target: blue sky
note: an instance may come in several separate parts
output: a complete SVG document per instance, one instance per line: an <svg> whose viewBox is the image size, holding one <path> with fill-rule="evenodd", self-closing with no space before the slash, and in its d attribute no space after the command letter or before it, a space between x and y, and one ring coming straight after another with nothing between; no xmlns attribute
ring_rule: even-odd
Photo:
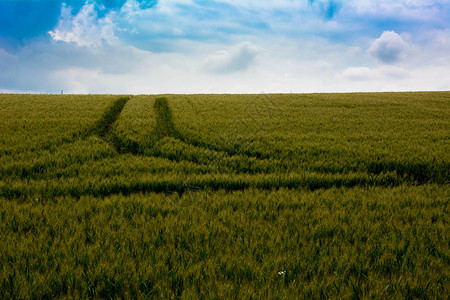
<svg viewBox="0 0 450 300"><path fill-rule="evenodd" d="M203 0L92 0L85 1L63 0L0 1L0 92L8 92L71 93L231 93L379 91L450 90L450 0L378 0L280 0L276 1L238 0L207 1Z"/></svg>

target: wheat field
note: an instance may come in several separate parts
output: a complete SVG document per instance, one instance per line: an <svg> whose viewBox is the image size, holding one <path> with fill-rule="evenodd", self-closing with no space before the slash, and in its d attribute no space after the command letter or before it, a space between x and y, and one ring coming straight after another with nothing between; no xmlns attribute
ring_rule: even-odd
<svg viewBox="0 0 450 300"><path fill-rule="evenodd" d="M0 298L38 298L244 298L344 298L448 298L450 282L449 180L450 176L450 92L417 92L411 93L209 95L0 95Z"/></svg>

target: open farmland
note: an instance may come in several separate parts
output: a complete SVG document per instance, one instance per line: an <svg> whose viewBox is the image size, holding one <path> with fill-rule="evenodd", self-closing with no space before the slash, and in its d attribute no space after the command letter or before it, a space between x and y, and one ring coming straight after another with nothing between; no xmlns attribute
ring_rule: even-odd
<svg viewBox="0 0 450 300"><path fill-rule="evenodd" d="M92 297L221 298L348 298L355 297L448 298L450 282L449 180L450 176L450 92L424 93L378 93L344 94L91 96L0 95L0 298Z"/></svg>

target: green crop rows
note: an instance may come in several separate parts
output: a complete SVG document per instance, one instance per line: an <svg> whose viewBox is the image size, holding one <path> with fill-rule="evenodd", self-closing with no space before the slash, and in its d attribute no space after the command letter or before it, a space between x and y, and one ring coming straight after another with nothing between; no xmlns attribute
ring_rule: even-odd
<svg viewBox="0 0 450 300"><path fill-rule="evenodd" d="M450 282L449 180L450 176L450 92L402 93L242 95L158 95L152 96L0 95L0 298L51 298L55 297L110 298L421 298L448 298Z"/></svg>

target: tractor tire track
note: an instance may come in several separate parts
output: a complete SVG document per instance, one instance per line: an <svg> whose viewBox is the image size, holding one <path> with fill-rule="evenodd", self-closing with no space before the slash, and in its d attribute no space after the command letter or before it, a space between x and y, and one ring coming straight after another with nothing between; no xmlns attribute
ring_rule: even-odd
<svg viewBox="0 0 450 300"><path fill-rule="evenodd" d="M117 119L121 111L126 103L130 98L119 99L111 109L106 113L104 118L99 123L98 127L99 136L108 141L120 154L129 153L136 155L150 156L168 159L175 162L187 161L199 165L210 165L213 159L225 159L222 171L231 172L235 171L236 174L250 174L255 173L250 170L245 172L235 170L233 164L227 163L225 160L238 157L245 159L255 159L260 162L264 162L270 160L272 164L277 162L282 165L283 161L275 157L261 155L258 153L252 153L249 151L239 151L228 149L224 149L199 141L189 139L184 137L176 128L168 101L166 97L160 97L155 100L154 107L156 114L156 125L153 136L156 136L156 142L145 146L131 140L120 138L110 132L111 126ZM362 166L362 170L354 170L354 172L363 172L375 176L385 173L396 171L404 181L416 184L437 183L448 183L449 174L448 172L448 165L444 166L439 165L435 166L430 166L417 163L381 163L369 162L366 166ZM157 142L167 137L172 138L190 146L212 152L212 158L208 161L203 161L193 160L187 157L177 157L154 148L154 151L147 149L155 147ZM310 170L325 174L339 174L342 172L328 172L321 170ZM277 107L269 98L268 100L271 107ZM188 101L191 106L195 110L191 101ZM265 172L258 169L258 172ZM447 170L443 172L439 170Z"/></svg>
<svg viewBox="0 0 450 300"><path fill-rule="evenodd" d="M122 154L129 153L135 155L142 155L142 147L137 142L125 139L119 137L111 130L114 124L118 119L125 106L134 96L121 98L116 101L110 109L106 111L104 115L91 130L87 132L87 136L94 134L96 135L113 147L117 153Z"/></svg>
<svg viewBox="0 0 450 300"><path fill-rule="evenodd" d="M132 97L121 97L112 104L104 113L101 118L96 121L91 128L73 134L72 138L66 138L53 143L51 147L43 147L44 150L51 151L46 148L54 148L51 153L55 153L59 148L68 145L72 145L80 140L84 140L93 135L97 135L97 136L111 144L109 137L111 127L118 118L125 105ZM0 171L0 176L14 176L31 179L37 179L42 177L42 176L47 170L48 161L39 161L39 160L30 165L13 165ZM53 160L52 165L56 164ZM70 164L70 161L65 163Z"/></svg>
<svg viewBox="0 0 450 300"><path fill-rule="evenodd" d="M178 182L172 180L155 178L142 180L135 182L120 181L116 182L102 182L95 185L59 187L61 186L44 187L36 191L27 185L21 186L11 186L6 184L0 185L0 197L15 199L31 197L36 193L45 198L51 198L68 195L75 197L79 197L83 195L104 196L115 194L129 194L147 192L153 192L170 194L175 193L182 194L189 191L214 190L244 190L250 188L264 189L299 188L310 190L338 187L352 188L358 186L379 186L390 187L413 183L418 184L433 182L448 184L448 163L445 167L446 172L442 173L434 169L429 169L427 165L419 165L413 164L406 166L401 163L392 164L374 163L365 174L332 174L328 172L318 172L310 174L265 174L260 178L252 177L252 172L232 173L236 171L231 164L226 166L225 173L212 173L204 177L194 176ZM184 138L176 128L173 119L172 113L166 98L157 98L154 104L157 122L153 133L157 139L153 144L143 145L117 136L114 132L113 127L127 103L133 97L124 97L117 100L104 114L81 138L85 138L95 135L107 142L120 154L130 153L136 155L165 158L174 161L188 161L195 164L208 165L205 161L198 162L186 157L173 157L157 149L147 149L154 147L156 142L169 138L180 141L193 147L212 151L211 161L217 158L215 155L227 158L233 157L222 150L217 151L198 145ZM37 174L42 171L32 169L28 175L31 179L33 174ZM235 153L238 157L245 158L245 153Z"/></svg>
<svg viewBox="0 0 450 300"><path fill-rule="evenodd" d="M87 131L85 135L86 137L96 133L100 138L105 139L110 132L112 126L117 120L125 105L132 97L124 97L119 99L107 110L103 116L91 129Z"/></svg>
<svg viewBox="0 0 450 300"><path fill-rule="evenodd" d="M166 137L171 137L184 141L182 137L176 129L173 121L172 112L170 108L167 99L164 97L155 99L154 107L156 114L156 127L155 131L159 139Z"/></svg>

